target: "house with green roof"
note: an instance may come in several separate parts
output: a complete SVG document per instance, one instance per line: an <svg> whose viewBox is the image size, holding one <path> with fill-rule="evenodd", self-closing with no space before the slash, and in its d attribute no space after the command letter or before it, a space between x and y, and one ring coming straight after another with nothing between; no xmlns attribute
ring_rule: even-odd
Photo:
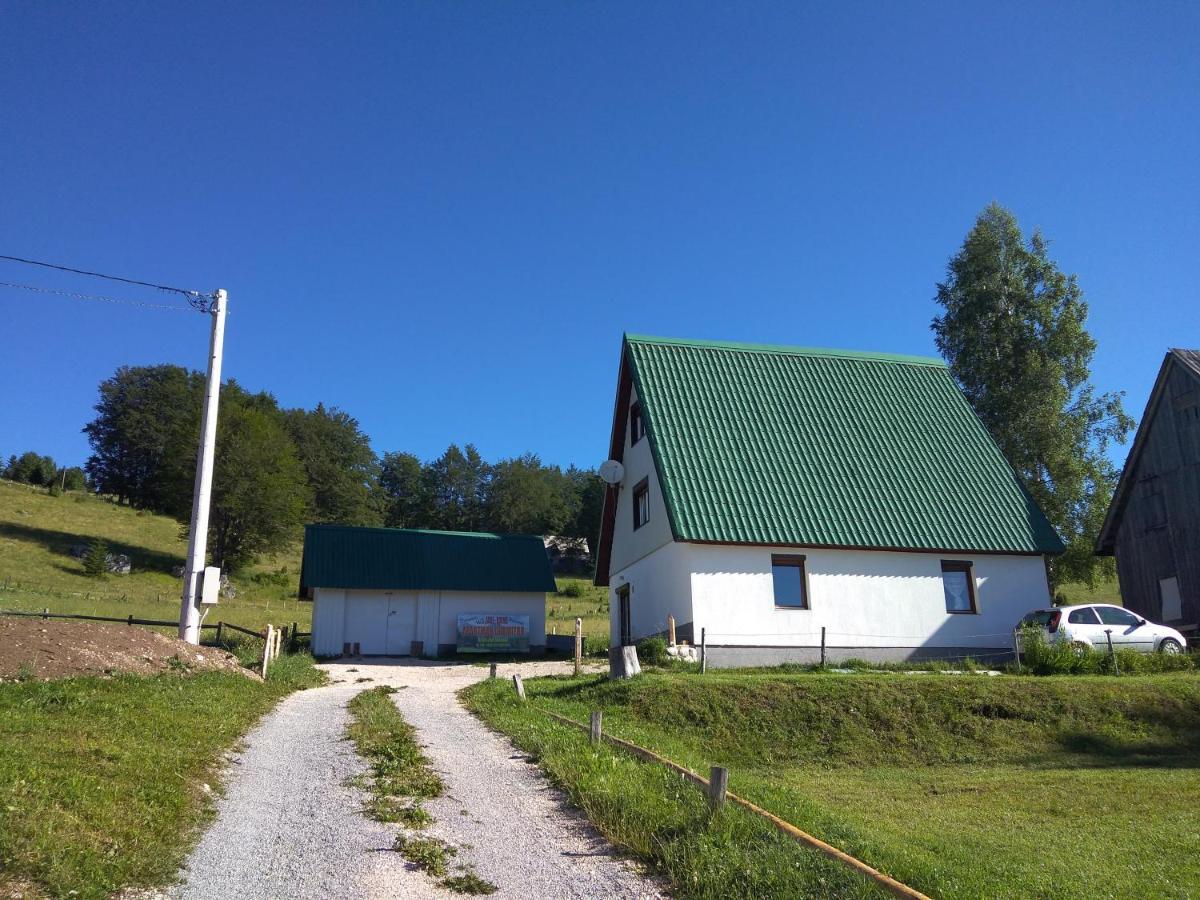
<svg viewBox="0 0 1200 900"><path fill-rule="evenodd" d="M698 643L703 632L710 664L739 665L817 660L823 639L828 658L900 659L1011 654L1013 628L1025 612L1050 603L1045 561L1064 546L957 387L944 363L932 358L778 346L680 340L627 335L622 342L609 456L620 463L604 504L596 583L610 587L614 646L666 632L668 616L675 617L677 637Z"/></svg>
<svg viewBox="0 0 1200 900"><path fill-rule="evenodd" d="M301 596L313 600L312 648L315 655L328 657L345 655L430 656L458 652L537 652L545 649L545 599L556 586L541 536L319 525L306 528L300 582Z"/></svg>

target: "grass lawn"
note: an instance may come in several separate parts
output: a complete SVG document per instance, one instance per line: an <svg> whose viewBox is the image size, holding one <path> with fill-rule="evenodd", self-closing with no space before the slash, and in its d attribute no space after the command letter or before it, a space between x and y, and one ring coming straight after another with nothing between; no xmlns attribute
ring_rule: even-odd
<svg viewBox="0 0 1200 900"><path fill-rule="evenodd" d="M590 710L603 709L606 730L659 751L701 773L714 763L730 767L730 789L934 897L1185 897L1200 894L1200 729L1200 678L1194 674L1126 677L1002 677L917 675L780 675L655 673L627 683L591 677L527 680L530 705L517 704L508 685L484 682L466 691L468 705L535 755L611 837L661 866L682 896L706 896L706 887L690 885L670 857L679 824L663 793L671 783L683 799L700 793L668 777L654 793L625 793L619 780L606 785L593 771L651 769L608 748L596 752L531 707L536 704L584 722ZM724 880L726 896L832 896L850 888L818 883L764 882L770 875L749 864L757 849L734 836L725 851L743 864ZM791 846L766 865L781 878L797 870L815 878L807 851Z"/></svg>
<svg viewBox="0 0 1200 900"><path fill-rule="evenodd" d="M547 596L546 619L547 634L574 635L574 621L576 617L581 618L588 652L608 651L610 628L608 588L594 586L590 578L561 577L556 578L559 591Z"/></svg>
<svg viewBox="0 0 1200 900"><path fill-rule="evenodd" d="M288 692L320 683L320 675L306 655L280 656L266 683L237 674L211 673L149 677L80 678L0 685L0 897L31 887L53 896L106 897L125 887L148 887L170 882L213 811L205 784L216 789L223 755L254 722Z"/></svg>
<svg viewBox="0 0 1200 900"><path fill-rule="evenodd" d="M0 609L27 610L120 617L178 619L181 581L171 575L171 567L183 564L187 546L176 520L120 506L99 497L76 493L53 497L41 488L0 480ZM279 624L300 622L302 630L309 630L312 603L297 600L300 545L277 559L266 560L233 579L238 597L221 601L205 621L223 620L257 630L269 622ZM82 561L68 555L72 546L97 538L106 539L112 552L130 555L132 574L95 579L84 574Z"/></svg>

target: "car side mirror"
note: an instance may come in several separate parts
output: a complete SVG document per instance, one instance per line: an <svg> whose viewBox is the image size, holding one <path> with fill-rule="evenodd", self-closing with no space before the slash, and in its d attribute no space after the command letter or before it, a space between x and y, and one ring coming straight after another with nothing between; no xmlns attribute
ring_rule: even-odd
<svg viewBox="0 0 1200 900"><path fill-rule="evenodd" d="M1139 619L1138 622L1138 627L1143 626L1147 624L1147 620L1143 619Z"/></svg>

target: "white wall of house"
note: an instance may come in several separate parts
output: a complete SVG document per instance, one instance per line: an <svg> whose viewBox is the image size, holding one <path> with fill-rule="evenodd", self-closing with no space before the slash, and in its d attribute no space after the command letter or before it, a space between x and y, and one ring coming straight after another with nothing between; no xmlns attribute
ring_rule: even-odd
<svg viewBox="0 0 1200 900"><path fill-rule="evenodd" d="M834 646L875 647L1004 647L1011 643L1011 631L1026 612L1051 603L1042 557L1034 556L981 555L870 551L691 545L691 587L696 627L707 627L711 644L794 645L819 640L821 626L827 628L827 643ZM808 610L774 607L771 554L804 554L810 591ZM972 561L978 613L947 613L940 566L943 559Z"/></svg>
<svg viewBox="0 0 1200 900"><path fill-rule="evenodd" d="M672 542L673 536L654 464L648 436L644 436L636 445L630 445L630 425L628 415L624 423L625 445L623 460L625 475L619 487L614 525L614 535L610 573L616 573ZM638 529L633 530L633 491L644 478L649 478L649 520ZM631 389L630 404L637 402L636 391Z"/></svg>
<svg viewBox="0 0 1200 900"><path fill-rule="evenodd" d="M669 542L663 546L612 576L610 580L610 625L613 644L618 643L620 632L619 590L626 584L630 587L630 614L631 634L634 640L650 635L667 631L667 615L674 615L678 626L682 626L692 621L691 571L689 565L691 545Z"/></svg>
<svg viewBox="0 0 1200 900"><path fill-rule="evenodd" d="M530 647L545 646L545 594L512 592L400 591L366 591L317 588L314 592L312 649L317 656L337 656L342 654L346 643L359 642L361 653L372 655L409 655L413 640L422 641L425 655L435 655L440 645L454 645L457 639L457 616L467 613L529 615Z"/></svg>
<svg viewBox="0 0 1200 900"><path fill-rule="evenodd" d="M782 548L672 543L612 576L611 583L612 623L614 636L618 627L617 589L626 582L631 586L631 617L633 640L664 630L666 613L674 613L679 623L693 621L695 641L706 627L708 644L766 648L818 646L823 625L828 647L925 649L944 648L1004 648L1011 644L1011 630L1026 612L1051 603L1042 557ZM771 566L771 555L805 555L809 590L809 609L788 609L775 607ZM973 564L977 614L946 612L941 569L942 559L969 560Z"/></svg>

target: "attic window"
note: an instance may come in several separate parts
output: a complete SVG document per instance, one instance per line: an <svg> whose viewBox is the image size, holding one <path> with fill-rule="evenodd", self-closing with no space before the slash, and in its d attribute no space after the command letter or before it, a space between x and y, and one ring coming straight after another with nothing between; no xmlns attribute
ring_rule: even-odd
<svg viewBox="0 0 1200 900"><path fill-rule="evenodd" d="M649 486L647 477L637 484L633 493L633 529L637 530L648 522L649 516Z"/></svg>
<svg viewBox="0 0 1200 900"><path fill-rule="evenodd" d="M645 425L640 404L635 402L630 408L630 446L636 445L645 435Z"/></svg>

